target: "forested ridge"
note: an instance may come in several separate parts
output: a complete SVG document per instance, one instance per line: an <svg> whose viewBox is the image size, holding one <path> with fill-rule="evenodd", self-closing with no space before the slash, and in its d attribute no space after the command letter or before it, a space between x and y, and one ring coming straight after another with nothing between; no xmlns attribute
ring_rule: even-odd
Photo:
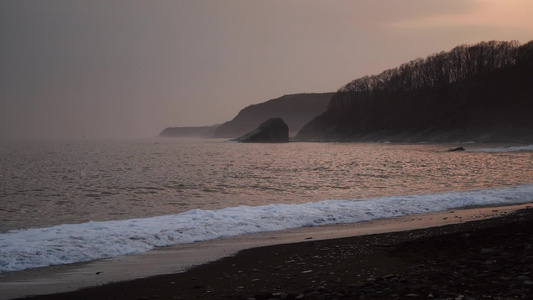
<svg viewBox="0 0 533 300"><path fill-rule="evenodd" d="M377 75L359 78L343 86L332 98L326 112L307 124L299 133L296 138L300 140L365 140L381 139L389 137L407 141L429 138L443 141L460 137L482 141L500 141L527 138L533 133L533 40L521 46L517 41L508 42L490 41L472 45L460 45L450 51L437 53L424 58L415 59L396 68L387 70Z"/></svg>

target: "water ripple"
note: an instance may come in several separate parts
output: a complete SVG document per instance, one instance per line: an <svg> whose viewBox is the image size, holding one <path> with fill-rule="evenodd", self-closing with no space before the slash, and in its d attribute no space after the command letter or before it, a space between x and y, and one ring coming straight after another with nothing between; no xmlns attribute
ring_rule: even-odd
<svg viewBox="0 0 533 300"><path fill-rule="evenodd" d="M270 204L315 202L330 199L353 199L383 196L443 192L515 185L533 182L532 154L521 147L506 148L495 144L496 151L487 151L488 146L468 145L466 152L446 152L452 145L401 145L379 144L295 143L273 145L228 143L222 140L171 139L167 140L113 141L3 141L0 145L0 220L0 231L60 224L135 218L179 213L193 209L217 209L242 205L256 206ZM502 148L520 151L502 153Z"/></svg>

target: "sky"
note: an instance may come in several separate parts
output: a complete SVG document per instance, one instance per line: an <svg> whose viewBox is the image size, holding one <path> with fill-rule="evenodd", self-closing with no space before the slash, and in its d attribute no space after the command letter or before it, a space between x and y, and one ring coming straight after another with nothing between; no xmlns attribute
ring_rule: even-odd
<svg viewBox="0 0 533 300"><path fill-rule="evenodd" d="M244 107L288 94L308 92L333 92L350 81L363 76L376 74L414 59L442 51L448 51L458 45L494 40L517 40L522 43L533 40L533 0L299 0L167 0L85 0L0 0L0 138L65 138L91 137L118 138L155 137L166 127L211 125L231 120Z"/></svg>

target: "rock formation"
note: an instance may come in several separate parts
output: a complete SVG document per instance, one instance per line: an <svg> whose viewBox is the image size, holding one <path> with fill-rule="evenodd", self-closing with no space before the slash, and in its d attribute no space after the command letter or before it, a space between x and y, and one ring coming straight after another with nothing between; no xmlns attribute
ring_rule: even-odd
<svg viewBox="0 0 533 300"><path fill-rule="evenodd" d="M447 151L449 152L456 152L465 151L465 148L463 147L454 147L456 148L452 148Z"/></svg>
<svg viewBox="0 0 533 300"><path fill-rule="evenodd" d="M271 118L264 122L265 123L260 124L258 128L234 140L234 141L245 143L284 143L289 142L289 128L282 118Z"/></svg>
<svg viewBox="0 0 533 300"><path fill-rule="evenodd" d="M290 129L289 135L293 136L308 122L325 111L333 94L334 93L320 93L318 94L310 93L287 95L261 103L249 106L241 110L235 118L230 121L224 123L217 128L214 133L214 137L219 138L235 138L253 130L263 122L271 118L278 117L282 118L286 122Z"/></svg>

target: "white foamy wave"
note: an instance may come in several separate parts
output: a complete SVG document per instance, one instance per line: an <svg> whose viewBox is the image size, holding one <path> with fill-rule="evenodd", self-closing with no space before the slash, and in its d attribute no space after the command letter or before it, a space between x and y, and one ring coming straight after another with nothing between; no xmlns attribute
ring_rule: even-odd
<svg viewBox="0 0 533 300"><path fill-rule="evenodd" d="M434 194L383 197L358 200L332 200L302 204L279 204L254 207L242 206L210 211L198 209L179 214L148 218L66 225L35 229L18 230L0 234L0 272L14 271L18 270L87 261L104 258L143 252L158 247L267 231L276 231L292 228L367 221L372 219L385 218L438 211L469 206L502 205L533 202L533 184L503 188Z"/></svg>
<svg viewBox="0 0 533 300"><path fill-rule="evenodd" d="M472 152L483 152L494 153L515 152L533 152L533 145L527 145L529 146L524 146L504 147L499 147L485 148L469 151Z"/></svg>

